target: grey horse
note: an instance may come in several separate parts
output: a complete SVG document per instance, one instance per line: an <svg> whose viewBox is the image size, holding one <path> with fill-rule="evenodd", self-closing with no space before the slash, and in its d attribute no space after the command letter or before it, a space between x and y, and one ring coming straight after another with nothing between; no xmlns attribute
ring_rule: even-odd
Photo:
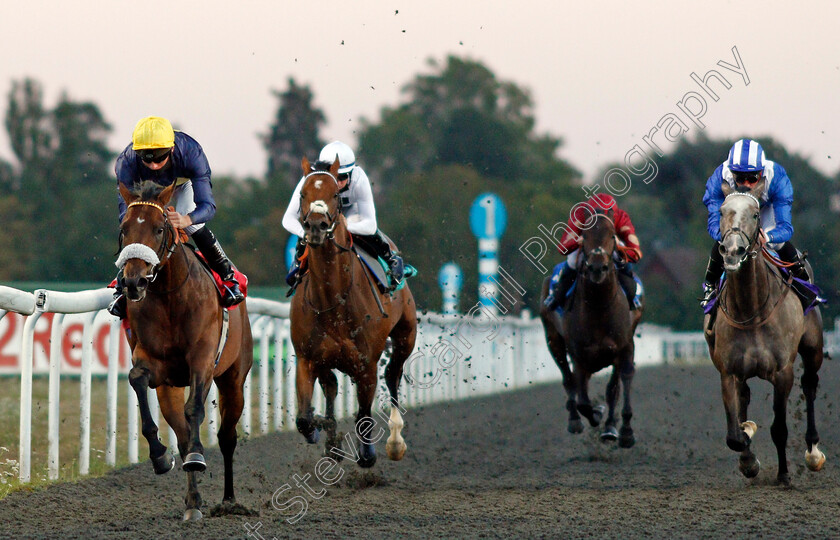
<svg viewBox="0 0 840 540"><path fill-rule="evenodd" d="M778 482L787 486L790 482L786 454L788 431L786 420L788 398L794 382L794 363L798 352L802 357L804 372L801 378L801 387L806 399L807 427L805 438L807 444L806 463L811 471L821 470L826 458L818 448L819 437L815 424L814 406L823 354L822 318L818 307L803 316L803 306L779 270L761 257L759 210L759 195L765 188L763 180L749 192L736 192L724 183L725 202L720 208L722 239L721 244L726 280L719 297L718 315L710 326L709 314L704 322L705 334L711 358L720 374L722 395L727 421L726 441L729 448L740 453L739 469L749 479L759 473L760 464L749 446L758 426L748 419L747 411L751 399L747 379L758 377L774 385L774 420L770 429L778 456Z"/></svg>

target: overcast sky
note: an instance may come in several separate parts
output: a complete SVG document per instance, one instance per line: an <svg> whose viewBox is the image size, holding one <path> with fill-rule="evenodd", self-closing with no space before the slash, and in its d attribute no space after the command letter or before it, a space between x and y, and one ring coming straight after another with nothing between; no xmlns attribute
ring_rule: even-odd
<svg viewBox="0 0 840 540"><path fill-rule="evenodd" d="M0 89L3 114L11 81L29 76L43 83L49 108L65 90L73 101L94 101L115 128L109 143L115 151L128 143L136 120L151 114L167 117L203 144L215 172L240 176L264 174L266 158L257 134L266 132L278 105L270 90L285 90L290 75L313 90L316 104L328 117L323 137L355 144L361 117L377 122L381 106L401 104L400 88L420 72L429 73L426 61L454 54L482 62L498 76L532 91L538 131L562 137L566 143L560 154L592 179L600 165L623 158L668 113L683 117L690 137L701 130L676 105L691 91L705 98L706 111L701 120L709 137L772 136L804 155L825 173L837 173L840 108L840 42L837 37L838 3L827 1L806 3L727 1L690 2L441 1L176 1L77 0L70 2L30 0L7 5L0 26ZM689 77L693 72L702 78L713 68L732 86L709 82L719 99L715 102ZM736 46L749 80L718 65L719 60L735 65L732 48ZM8 140L2 129L0 156L11 158ZM701 107L696 98L688 107Z"/></svg>

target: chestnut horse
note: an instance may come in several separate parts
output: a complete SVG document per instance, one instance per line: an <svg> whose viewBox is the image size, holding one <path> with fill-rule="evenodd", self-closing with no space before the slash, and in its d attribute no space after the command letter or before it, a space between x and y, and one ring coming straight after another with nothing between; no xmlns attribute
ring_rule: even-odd
<svg viewBox="0 0 840 540"><path fill-rule="evenodd" d="M634 331L641 318L643 306L630 312L628 300L621 287L613 257L618 247L612 209L605 211L597 209L594 224L581 232L580 267L572 300L572 308L561 319L556 311L548 311L544 303L548 293L550 277L545 280L542 288L540 313L549 349L562 373L564 386L568 397L566 407L569 413L568 432L575 434L584 431L580 416L584 416L594 428L600 424L604 410L603 406L592 407L588 393L588 385L592 375L605 368L612 366L612 373L606 388L608 415L600 438L605 442L618 440L619 446L626 448L633 447L635 440L631 425L632 411L630 393L634 371ZM619 391L619 379L623 386L622 428L618 432L615 412ZM571 369L567 358L567 352L571 360Z"/></svg>
<svg viewBox="0 0 840 540"><path fill-rule="evenodd" d="M243 386L253 360L252 336L245 301L229 313L229 326L224 330L225 312L212 276L198 260L194 252L179 242L179 233L167 219L165 209L173 194L174 184L164 189L151 183L143 187L141 193L133 193L120 183L120 192L128 207L120 227L120 255L116 265L123 268L127 304L128 334L133 366L129 374L129 381L137 395L142 423L142 432L149 445L151 460L156 474L166 473L174 467L174 457L158 438L158 428L150 413L146 389L155 388L163 416L176 433L183 470L187 472L187 487L185 520L200 519L202 501L197 488L197 473L206 469L199 429L205 415L205 401L213 380L218 387L221 418L218 440L224 461L224 497L219 512L236 510L233 485L232 458L237 442L236 426L243 409ZM185 403L185 386L191 389Z"/></svg>
<svg viewBox="0 0 840 540"><path fill-rule="evenodd" d="M352 240L342 211L337 180L338 158L327 171L315 171L304 156L301 163L305 180L300 193L301 222L304 229L308 270L291 301L291 336L296 355L297 428L310 444L317 443L321 427L327 432L325 453L337 459L346 456L336 433L334 403L337 393L336 369L348 375L354 381L359 406L355 429L360 445L352 453L361 467L372 467L376 460L373 433L382 433L381 428L374 430L375 423L371 416L378 379L378 365L389 335L392 343L392 354L385 371L385 380L390 396L390 434L386 446L388 458L400 461L407 449L401 433L403 420L399 410L398 391L404 363L414 348L417 329L417 322L414 299L407 285L389 294L381 294L370 278L363 264L351 248ZM311 403L316 377L327 399L325 418L316 418Z"/></svg>
<svg viewBox="0 0 840 540"><path fill-rule="evenodd" d="M722 394L727 420L727 446L740 454L739 469L747 478L758 475L760 465L751 449L751 440L757 428L756 424L748 419L747 409L750 402L750 390L746 380L758 376L774 385L774 420L770 429L778 457L777 481L785 486L790 483L786 454L788 431L786 420L788 398L794 382L794 363L798 352L802 358L804 371L800 381L806 401L807 423L805 438L807 446L806 465L813 471L821 470L826 458L817 447L819 438L815 424L814 404L823 356L822 318L818 307L804 316L801 302L777 269L757 255L761 251L758 195L763 192L765 184L763 179L750 193L735 192L724 182L723 189L726 198L720 209L722 238L721 244L726 280L719 297L719 312L710 331L705 333L712 361L720 373ZM703 328L708 328L708 314Z"/></svg>

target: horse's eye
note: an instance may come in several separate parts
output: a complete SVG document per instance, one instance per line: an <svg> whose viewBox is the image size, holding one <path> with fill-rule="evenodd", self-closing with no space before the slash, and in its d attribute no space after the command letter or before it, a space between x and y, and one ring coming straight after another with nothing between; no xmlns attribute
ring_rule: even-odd
<svg viewBox="0 0 840 540"><path fill-rule="evenodd" d="M156 230L156 234L159 236L163 234L164 230L164 228L162 227L160 227Z"/></svg>
<svg viewBox="0 0 840 540"><path fill-rule="evenodd" d="M755 214L754 212L753 218L754 220L758 220L759 216L759 214L757 211Z"/></svg>

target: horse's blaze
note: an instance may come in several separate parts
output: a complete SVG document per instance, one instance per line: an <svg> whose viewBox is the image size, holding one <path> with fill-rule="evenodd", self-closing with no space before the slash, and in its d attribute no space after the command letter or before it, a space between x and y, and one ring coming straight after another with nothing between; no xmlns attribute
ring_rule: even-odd
<svg viewBox="0 0 840 540"><path fill-rule="evenodd" d="M755 422L751 421L746 421L741 424L742 429L751 440L757 431L757 426Z"/></svg>
<svg viewBox="0 0 840 540"><path fill-rule="evenodd" d="M394 461L399 461L404 457L407 447L401 434L404 424L402 417L397 407L392 406L390 417L388 424L390 429L390 435L386 444L386 452L389 458Z"/></svg>
<svg viewBox="0 0 840 540"><path fill-rule="evenodd" d="M814 444L811 450L806 452L806 463L809 470L814 471L820 471L825 463L826 458L823 452L818 449L817 444Z"/></svg>

